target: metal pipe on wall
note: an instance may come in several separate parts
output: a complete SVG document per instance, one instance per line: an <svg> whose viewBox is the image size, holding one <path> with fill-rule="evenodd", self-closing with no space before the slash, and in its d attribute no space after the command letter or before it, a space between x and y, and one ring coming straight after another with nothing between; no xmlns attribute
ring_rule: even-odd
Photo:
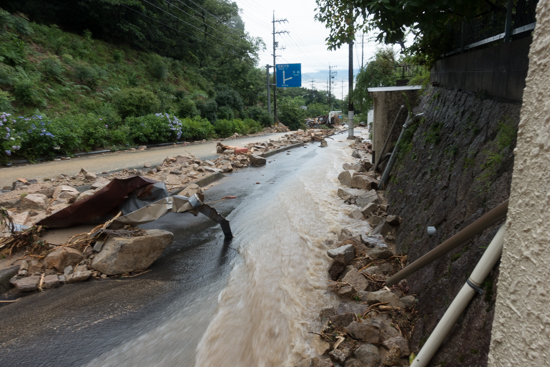
<svg viewBox="0 0 550 367"><path fill-rule="evenodd" d="M455 324L458 319L470 302L476 292L482 294L481 285L501 256L503 247L503 241L505 233L505 224L503 224L493 239L478 263L467 282L458 294L424 345L412 364L411 367L423 367L427 365Z"/></svg>
<svg viewBox="0 0 550 367"><path fill-rule="evenodd" d="M391 277L386 282L386 286L391 286L439 258L494 224L505 218L508 210L508 200L505 201L450 238Z"/></svg>
<svg viewBox="0 0 550 367"><path fill-rule="evenodd" d="M379 152L379 157L375 164L372 171L376 171L377 168L380 163L381 158L388 144L395 126L400 115L404 107L402 104L398 112L390 129L387 137L382 149Z"/></svg>

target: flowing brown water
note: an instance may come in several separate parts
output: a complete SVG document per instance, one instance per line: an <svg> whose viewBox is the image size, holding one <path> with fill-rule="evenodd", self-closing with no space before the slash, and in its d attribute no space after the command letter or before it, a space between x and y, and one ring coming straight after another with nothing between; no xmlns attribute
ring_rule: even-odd
<svg viewBox="0 0 550 367"><path fill-rule="evenodd" d="M342 163L351 161L349 149L344 137L340 136L329 142L329 148L293 151L292 155L304 154L305 164L281 172L282 178L266 183L232 212L229 218L236 237L232 245L239 252L228 280L219 280L207 290L202 289L185 304L171 305L162 323L143 335L97 358L88 366L189 366L206 367L299 366L303 360L316 354L318 338L308 332L317 329L318 311L325 304L335 302L327 291L327 270L330 260L326 254L327 241L334 240L342 228L348 228L357 233L369 231L368 224L348 218L351 208L335 195L339 187L337 176L341 171Z"/></svg>

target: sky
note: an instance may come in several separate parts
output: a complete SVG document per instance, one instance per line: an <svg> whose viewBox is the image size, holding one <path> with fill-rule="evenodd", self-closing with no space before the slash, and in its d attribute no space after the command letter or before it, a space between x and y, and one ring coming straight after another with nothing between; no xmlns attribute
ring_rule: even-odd
<svg viewBox="0 0 550 367"><path fill-rule="evenodd" d="M260 53L259 67L273 64L273 22L273 11L275 11L275 19L285 19L289 22L276 23L276 31L286 31L290 33L275 36L279 46L286 48L277 50L277 64L302 63L302 86L309 88L313 86L318 90L326 90L329 71L329 64L334 67L337 74L334 79L333 95L340 99L347 94L348 86L349 50L347 45L335 51L327 51L326 40L330 31L321 23L314 19L317 6L315 0L273 0L269 1L251 0L234 0L241 10L240 15L245 24L245 30L252 36L262 38L267 48ZM364 37L363 50L360 33L354 46L353 68L356 75L360 67L362 52L365 64L374 54L378 46L366 33Z"/></svg>

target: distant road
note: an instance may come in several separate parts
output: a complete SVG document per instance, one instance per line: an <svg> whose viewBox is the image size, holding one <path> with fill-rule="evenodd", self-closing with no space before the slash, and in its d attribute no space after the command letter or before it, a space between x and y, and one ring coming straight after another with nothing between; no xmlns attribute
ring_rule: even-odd
<svg viewBox="0 0 550 367"><path fill-rule="evenodd" d="M216 147L217 141L210 141L202 144L172 147L158 148L142 151L124 151L79 157L61 161L50 161L42 163L0 168L0 187L11 185L17 178L35 179L39 180L55 177L61 174L72 176L77 175L82 168L97 173L105 171L114 171L129 168L143 168L144 164L158 165L168 156L174 156L187 152L192 154L201 159L211 159L216 157ZM267 141L271 139L278 139L287 133L277 133L260 136L228 140L224 143L231 146L243 146L249 143Z"/></svg>

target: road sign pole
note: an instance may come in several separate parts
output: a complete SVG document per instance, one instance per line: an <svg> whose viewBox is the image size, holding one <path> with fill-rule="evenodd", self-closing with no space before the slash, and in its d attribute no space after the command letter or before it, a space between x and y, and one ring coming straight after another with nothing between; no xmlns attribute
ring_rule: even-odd
<svg viewBox="0 0 550 367"><path fill-rule="evenodd" d="M353 84L354 80L353 75L353 41L349 41L349 85L348 102L349 100L348 107L348 128L349 126L348 134L348 138L354 138L354 117L353 94Z"/></svg>
<svg viewBox="0 0 550 367"><path fill-rule="evenodd" d="M271 100L270 81L270 73L269 71L270 65L267 64L266 66L267 82L267 106L268 114L271 114Z"/></svg>

